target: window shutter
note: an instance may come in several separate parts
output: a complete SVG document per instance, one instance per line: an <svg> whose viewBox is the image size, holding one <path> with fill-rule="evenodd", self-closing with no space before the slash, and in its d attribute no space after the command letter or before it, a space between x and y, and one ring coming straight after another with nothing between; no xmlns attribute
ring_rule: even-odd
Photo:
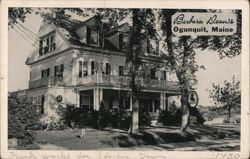
<svg viewBox="0 0 250 159"><path fill-rule="evenodd" d="M89 27L87 27L87 38L86 36L87 40L86 38L87 44L91 44L91 28Z"/></svg>
<svg viewBox="0 0 250 159"><path fill-rule="evenodd" d="M111 65L108 63L106 63L106 74L110 74L111 70Z"/></svg>
<svg viewBox="0 0 250 159"><path fill-rule="evenodd" d="M44 114L44 95L42 95L41 98L41 114Z"/></svg>
<svg viewBox="0 0 250 159"><path fill-rule="evenodd" d="M151 79L155 79L155 69L151 69Z"/></svg>
<svg viewBox="0 0 250 159"><path fill-rule="evenodd" d="M94 74L94 61L91 61L91 74Z"/></svg>
<svg viewBox="0 0 250 159"><path fill-rule="evenodd" d="M102 42L103 44L103 35L100 31L99 33L99 46L103 46Z"/></svg>
<svg viewBox="0 0 250 159"><path fill-rule="evenodd" d="M49 36L46 40L46 45L49 46L49 39L50 41Z"/></svg>
<svg viewBox="0 0 250 159"><path fill-rule="evenodd" d="M43 69L41 72L41 78L43 78Z"/></svg>
<svg viewBox="0 0 250 159"><path fill-rule="evenodd" d="M79 61L79 77L82 77L82 61Z"/></svg>
<svg viewBox="0 0 250 159"><path fill-rule="evenodd" d="M54 77L57 77L59 67L57 66L55 66L54 69Z"/></svg>
<svg viewBox="0 0 250 159"><path fill-rule="evenodd" d="M64 65L62 63L60 66L60 71L61 77L63 77L64 67Z"/></svg>
<svg viewBox="0 0 250 159"><path fill-rule="evenodd" d="M48 67L47 72L47 77L51 76L50 75L50 69Z"/></svg>
<svg viewBox="0 0 250 159"><path fill-rule="evenodd" d="M124 74L124 67L123 66L119 66L119 76L123 76Z"/></svg>

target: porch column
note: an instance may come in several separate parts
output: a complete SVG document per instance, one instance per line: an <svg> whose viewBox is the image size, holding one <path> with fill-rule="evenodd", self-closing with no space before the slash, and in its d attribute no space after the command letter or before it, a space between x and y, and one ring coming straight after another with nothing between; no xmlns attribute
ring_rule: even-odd
<svg viewBox="0 0 250 159"><path fill-rule="evenodd" d="M100 102L102 101L103 97L103 89L101 88L95 88L94 91L93 99L94 97L93 102L94 106L94 110L99 110L100 106Z"/></svg>
<svg viewBox="0 0 250 159"><path fill-rule="evenodd" d="M79 107L80 107L80 93L77 89L76 91L76 106Z"/></svg>
<svg viewBox="0 0 250 159"><path fill-rule="evenodd" d="M155 107L155 102L153 98L152 100L152 107L153 111L151 112L156 112Z"/></svg>
<svg viewBox="0 0 250 159"><path fill-rule="evenodd" d="M93 106L94 110L98 110L97 109L98 105L97 107L98 103L99 93L98 88L94 88L93 93Z"/></svg>
<svg viewBox="0 0 250 159"><path fill-rule="evenodd" d="M165 99L165 94L166 93L162 92L160 94L160 108L161 110L165 110L165 106L166 102L165 103L166 97Z"/></svg>
<svg viewBox="0 0 250 159"><path fill-rule="evenodd" d="M130 110L132 110L133 101L132 100L132 93L130 96Z"/></svg>

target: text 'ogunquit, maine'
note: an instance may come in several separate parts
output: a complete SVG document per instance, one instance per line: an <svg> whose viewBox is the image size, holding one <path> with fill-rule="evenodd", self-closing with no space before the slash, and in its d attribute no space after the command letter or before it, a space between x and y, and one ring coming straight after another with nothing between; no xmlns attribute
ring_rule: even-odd
<svg viewBox="0 0 250 159"><path fill-rule="evenodd" d="M194 13L190 13L190 12L186 13L182 12L178 12L172 16L172 31L175 35L180 36L191 36L189 35L196 36L203 36L216 35L220 36L227 35L231 35L235 33L237 28L236 24L237 24L236 16L234 14L226 13L202 13L198 12Z"/></svg>

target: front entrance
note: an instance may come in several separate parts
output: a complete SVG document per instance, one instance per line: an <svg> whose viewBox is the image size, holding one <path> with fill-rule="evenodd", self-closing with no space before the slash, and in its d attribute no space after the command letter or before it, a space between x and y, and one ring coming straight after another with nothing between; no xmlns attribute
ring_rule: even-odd
<svg viewBox="0 0 250 159"><path fill-rule="evenodd" d="M82 91L84 92L80 92L80 111L83 113L90 113L90 112L93 108L93 98L92 91Z"/></svg>

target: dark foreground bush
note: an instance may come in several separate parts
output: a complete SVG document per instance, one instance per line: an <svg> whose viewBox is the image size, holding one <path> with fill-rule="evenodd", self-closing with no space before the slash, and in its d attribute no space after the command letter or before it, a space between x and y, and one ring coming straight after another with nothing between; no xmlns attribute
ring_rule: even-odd
<svg viewBox="0 0 250 159"><path fill-rule="evenodd" d="M200 111L198 111L200 110L195 107L191 107L190 110L190 115L194 116L195 118L196 116L196 124L202 124L206 121L203 115Z"/></svg>
<svg viewBox="0 0 250 159"><path fill-rule="evenodd" d="M27 144L32 143L33 139L33 133L31 130L37 129L41 129L41 125L39 121L39 116L40 118L39 111L39 105L37 105L33 98L26 96L11 96L9 97L8 98L8 137L11 138L13 137L18 139L18 143L20 146L24 146Z"/></svg>
<svg viewBox="0 0 250 159"><path fill-rule="evenodd" d="M182 115L180 109L178 109L174 106L173 105L169 107L169 111L162 111L159 116L158 121L158 122L164 124L162 125L171 126L179 126L181 123L181 119ZM190 111L190 119L192 119L191 122L193 124L203 124L205 122L205 118L204 118L202 113L195 107L193 109L191 106Z"/></svg>
<svg viewBox="0 0 250 159"><path fill-rule="evenodd" d="M163 124L164 125L169 126L173 126L180 125L181 123L181 112L179 108L178 110L174 103L169 106L169 110L167 111L161 111L159 115L158 122Z"/></svg>

